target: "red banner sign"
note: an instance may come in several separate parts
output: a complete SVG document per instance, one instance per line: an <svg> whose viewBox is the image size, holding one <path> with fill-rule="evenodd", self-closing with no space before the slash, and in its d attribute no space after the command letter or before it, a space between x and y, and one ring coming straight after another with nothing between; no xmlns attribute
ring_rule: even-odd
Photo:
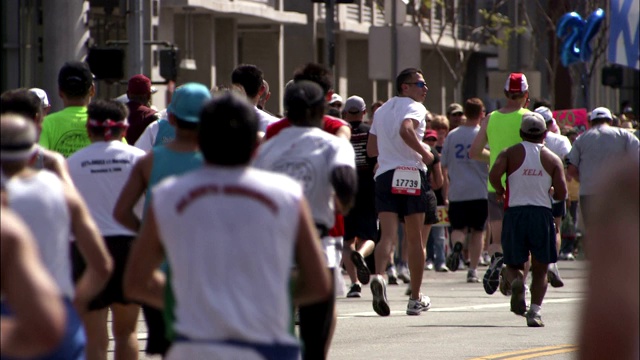
<svg viewBox="0 0 640 360"><path fill-rule="evenodd" d="M585 131L589 128L589 125L587 113L587 109L583 108L573 109L559 110L553 111L553 115L560 129L567 127L575 128L579 134Z"/></svg>

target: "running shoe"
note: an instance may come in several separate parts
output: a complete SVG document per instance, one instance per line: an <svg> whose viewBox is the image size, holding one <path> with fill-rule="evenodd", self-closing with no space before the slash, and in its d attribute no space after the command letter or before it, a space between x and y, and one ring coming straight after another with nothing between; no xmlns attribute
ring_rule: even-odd
<svg viewBox="0 0 640 360"><path fill-rule="evenodd" d="M485 257L484 254L480 256L479 259L478 265L481 266L485 267L489 265L490 263L490 257Z"/></svg>
<svg viewBox="0 0 640 360"><path fill-rule="evenodd" d="M547 278L548 282L551 286L555 288L562 287L564 286L564 282L560 276L558 268L556 263L551 263L548 265Z"/></svg>
<svg viewBox="0 0 640 360"><path fill-rule="evenodd" d="M351 260L356 268L358 281L359 281L364 285L368 284L370 280L370 272L364 258L360 253L356 251L351 251Z"/></svg>
<svg viewBox="0 0 640 360"><path fill-rule="evenodd" d="M574 254L570 252L566 253L560 253L558 257L559 260L571 261L575 261L576 260Z"/></svg>
<svg viewBox="0 0 640 360"><path fill-rule="evenodd" d="M527 310L526 305L525 292L525 288L524 283L522 279L515 279L511 285L512 291L510 304L511 306L511 311L517 315L524 316Z"/></svg>
<svg viewBox="0 0 640 360"><path fill-rule="evenodd" d="M450 272L450 269L444 264L439 265L441 266L436 267L436 272L446 272L446 273Z"/></svg>
<svg viewBox="0 0 640 360"><path fill-rule="evenodd" d="M346 296L348 298L360 298L361 296L361 285L356 283L354 285L353 283L349 291Z"/></svg>
<svg viewBox="0 0 640 360"><path fill-rule="evenodd" d="M406 312L407 315L420 315L422 311L426 311L430 309L431 303L430 299L427 295L420 294L420 298L415 300L413 299L409 299Z"/></svg>
<svg viewBox="0 0 640 360"><path fill-rule="evenodd" d="M430 260L426 260L425 264L424 269L430 271L434 269L434 265L432 260L428 259Z"/></svg>
<svg viewBox="0 0 640 360"><path fill-rule="evenodd" d="M528 311L527 311L525 315L527 322L527 326L530 327L545 327L544 323L541 318L541 314L539 313L534 313L534 312L530 310Z"/></svg>
<svg viewBox="0 0 640 360"><path fill-rule="evenodd" d="M491 257L491 265L487 270L483 278L483 285L484 289L487 294L492 295L498 289L499 285L499 275L504 263L503 262L503 258L501 254L497 253Z"/></svg>
<svg viewBox="0 0 640 360"><path fill-rule="evenodd" d="M452 253L447 257L446 264L448 268L452 271L457 271L460 265L461 261L462 251L463 247L462 243L459 243L459 242L454 245Z"/></svg>
<svg viewBox="0 0 640 360"><path fill-rule="evenodd" d="M391 285L398 285L398 278L397 271L395 265L391 264L387 267L386 271L388 278L388 284Z"/></svg>
<svg viewBox="0 0 640 360"><path fill-rule="evenodd" d="M505 275L506 271L506 267L503 267L501 271L500 270L499 288L500 292L505 296L510 296L512 293L511 285L507 280Z"/></svg>
<svg viewBox="0 0 640 360"><path fill-rule="evenodd" d="M407 284L410 283L410 273L408 268L406 264L402 263L400 264L399 264L397 268L398 270L398 278L403 281L403 283Z"/></svg>
<svg viewBox="0 0 640 360"><path fill-rule="evenodd" d="M390 310L386 294L386 285L384 280L381 275L374 275L371 280L370 284L370 288L373 296L373 308L376 313L381 316L390 316Z"/></svg>
<svg viewBox="0 0 640 360"><path fill-rule="evenodd" d="M467 283L479 283L480 281L477 275L477 271L474 269L469 269L467 273Z"/></svg>

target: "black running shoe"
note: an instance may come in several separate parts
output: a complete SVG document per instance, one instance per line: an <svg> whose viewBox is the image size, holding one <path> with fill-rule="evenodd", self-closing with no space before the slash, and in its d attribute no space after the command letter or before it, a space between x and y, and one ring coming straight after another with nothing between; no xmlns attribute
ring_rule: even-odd
<svg viewBox="0 0 640 360"><path fill-rule="evenodd" d="M449 256L446 261L446 265L449 269L449 270L454 272L457 271L460 265L461 257L461 255L463 247L462 243L459 243L459 242L454 245L452 253Z"/></svg>
<svg viewBox="0 0 640 360"><path fill-rule="evenodd" d="M499 280L499 288L501 293L505 296L510 296L512 293L511 285L507 280L505 275L506 269L506 267L503 267L500 273Z"/></svg>
<svg viewBox="0 0 640 360"><path fill-rule="evenodd" d="M381 316L390 316L390 310L386 294L386 285L383 277L379 275L375 275L371 280L370 288L373 296L373 308L376 313Z"/></svg>
<svg viewBox="0 0 640 360"><path fill-rule="evenodd" d="M364 285L368 284L370 280L370 271L367 266L364 258L358 251L352 251L351 254L351 260L355 266L357 271L357 277L360 282Z"/></svg>
<svg viewBox="0 0 640 360"><path fill-rule="evenodd" d="M524 281L520 279L516 279L512 282L511 287L512 291L510 304L511 306L511 311L517 315L524 316L527 310L526 306L525 291Z"/></svg>
<svg viewBox="0 0 640 360"><path fill-rule="evenodd" d="M356 283L357 284L353 284L350 289L346 296L348 298L360 298L361 296L361 285Z"/></svg>
<svg viewBox="0 0 640 360"><path fill-rule="evenodd" d="M499 280L500 272L504 264L502 255L497 253L491 258L491 264L487 270L483 278L483 285L484 289L487 294L491 295L496 292L499 286Z"/></svg>

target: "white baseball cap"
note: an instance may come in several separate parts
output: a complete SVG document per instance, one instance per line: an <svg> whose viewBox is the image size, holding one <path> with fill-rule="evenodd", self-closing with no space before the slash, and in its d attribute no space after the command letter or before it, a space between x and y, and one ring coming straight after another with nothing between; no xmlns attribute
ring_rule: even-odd
<svg viewBox="0 0 640 360"><path fill-rule="evenodd" d="M45 91L39 88L32 88L28 90L32 92L35 94L39 97L41 101L41 105L43 108L51 106L50 105L48 98L48 97Z"/></svg>
<svg viewBox="0 0 640 360"><path fill-rule="evenodd" d="M539 114L544 118L545 122L550 122L554 119L553 116L552 112L549 108L544 106L537 107L534 111Z"/></svg>
<svg viewBox="0 0 640 360"><path fill-rule="evenodd" d="M604 107L600 107L593 109L590 116L590 120L592 121L596 119L608 119L612 120L613 118L611 112L608 108Z"/></svg>
<svg viewBox="0 0 640 360"><path fill-rule="evenodd" d="M333 93L329 102L329 104L334 104L332 103L338 102L343 103L343 99L339 94L335 93Z"/></svg>

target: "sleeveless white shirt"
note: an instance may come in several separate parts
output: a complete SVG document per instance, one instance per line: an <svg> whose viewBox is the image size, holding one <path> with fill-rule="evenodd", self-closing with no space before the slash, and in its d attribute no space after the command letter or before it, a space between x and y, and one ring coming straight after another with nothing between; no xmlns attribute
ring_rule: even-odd
<svg viewBox="0 0 640 360"><path fill-rule="evenodd" d="M69 298L73 298L74 290L71 274L70 245L70 225L71 221L68 206L63 191L61 180L54 174L46 170L40 170L33 176L26 178L13 177L6 182L6 186L9 205L25 222L29 227L37 242L40 254L44 264L54 278L62 293Z"/></svg>
<svg viewBox="0 0 640 360"><path fill-rule="evenodd" d="M525 148L525 157L521 166L515 171L507 177L507 182L506 203L508 207L532 205L551 208L551 201L549 195L549 190L552 184L552 178L543 167L540 158L540 153L544 145L524 141L520 143Z"/></svg>
<svg viewBox="0 0 640 360"><path fill-rule="evenodd" d="M209 340L233 339L257 343L297 344L296 338L288 331L290 320L289 278L293 261L300 203L303 195L302 186L287 176L250 168L227 168L206 166L179 177L169 177L154 188L152 204L160 236L172 274L172 289L175 296L175 330L190 339Z"/></svg>

